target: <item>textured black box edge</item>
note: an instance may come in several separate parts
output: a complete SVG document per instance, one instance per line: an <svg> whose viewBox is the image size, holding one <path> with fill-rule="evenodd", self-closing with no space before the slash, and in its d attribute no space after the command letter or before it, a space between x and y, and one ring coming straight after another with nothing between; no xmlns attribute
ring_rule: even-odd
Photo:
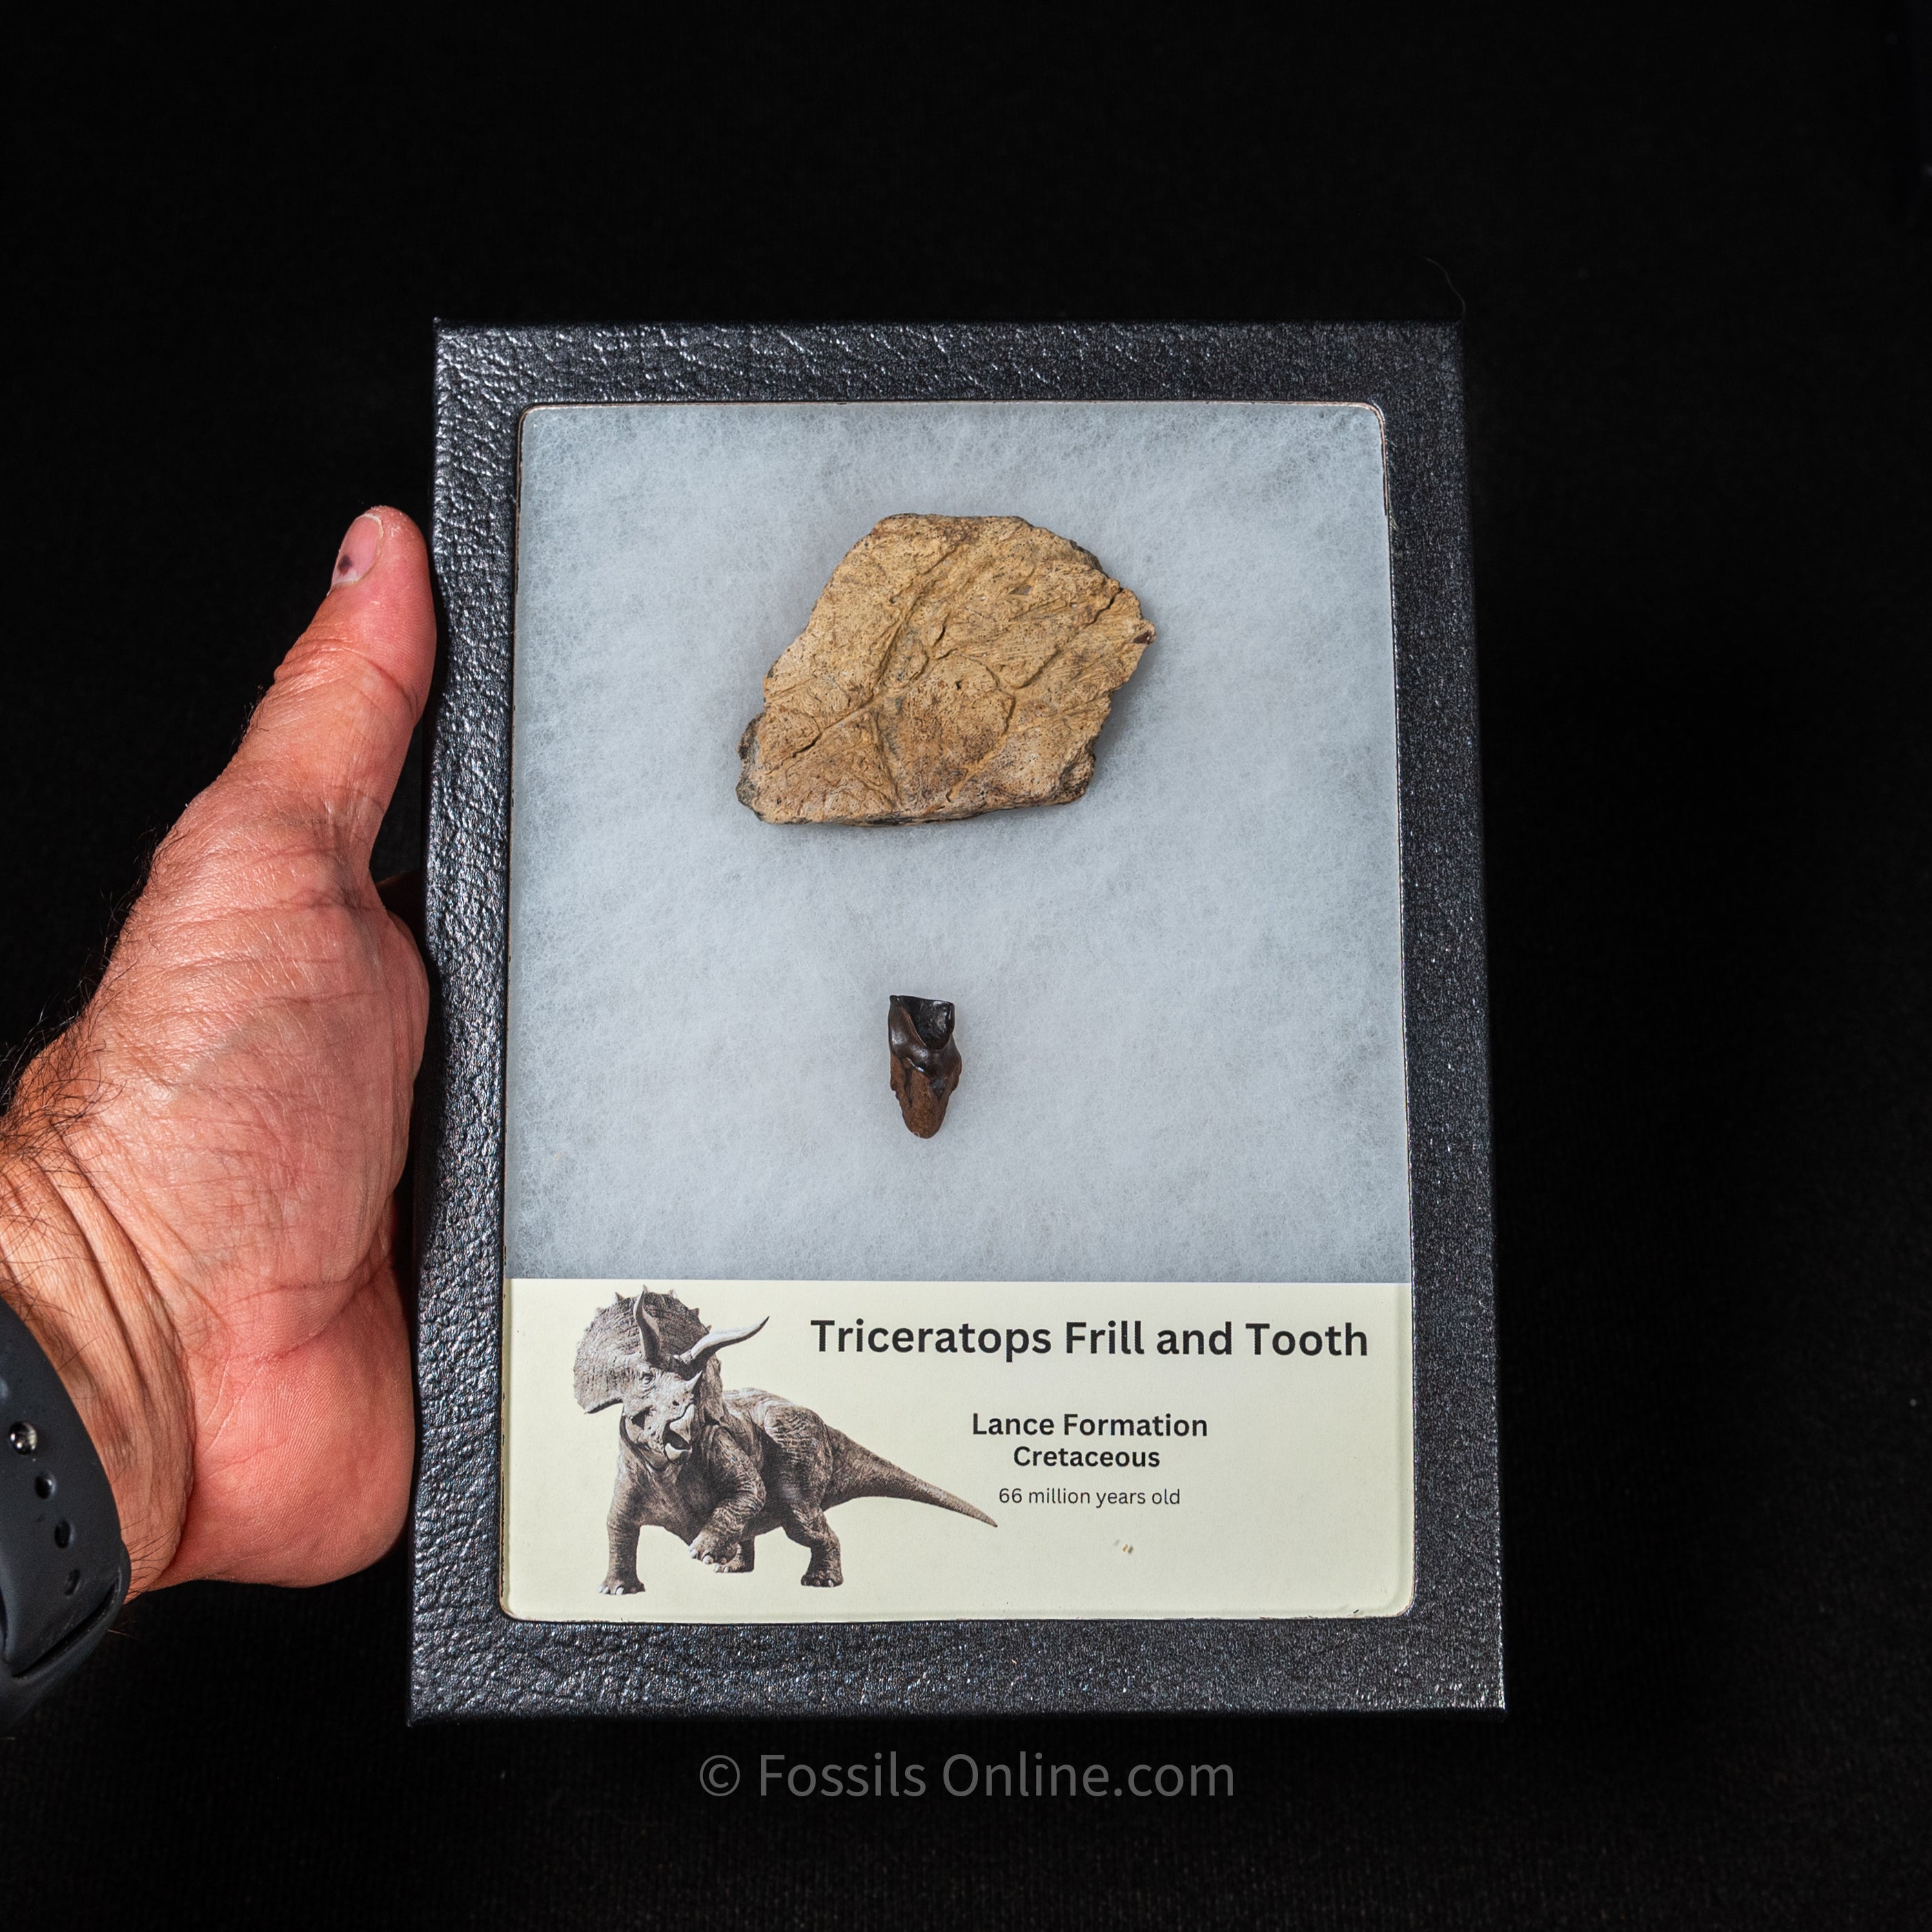
<svg viewBox="0 0 1932 1932"><path fill-rule="evenodd" d="M524 1714L842 1715L1502 1710L1503 1689L1485 966L1476 688L1459 331L1442 324L692 325L439 329L432 552L448 633L430 713L425 913L434 1004L417 1147L421 1450L411 1535L412 1719ZM500 1383L512 628L518 428L525 410L547 403L941 400L1256 400L1369 403L1386 436L1396 648L1414 1334L1415 1600L1404 1616L1382 1618L684 1625L531 1623L500 1610Z"/></svg>

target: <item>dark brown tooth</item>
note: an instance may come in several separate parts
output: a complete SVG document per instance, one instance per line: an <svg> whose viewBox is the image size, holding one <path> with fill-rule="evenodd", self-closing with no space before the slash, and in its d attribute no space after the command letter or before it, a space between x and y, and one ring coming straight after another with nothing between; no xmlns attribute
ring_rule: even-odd
<svg viewBox="0 0 1932 1932"><path fill-rule="evenodd" d="M952 1003L898 994L888 1000L888 1040L891 1084L908 1129L920 1138L932 1138L942 1126L949 1100L959 1084L963 1062L952 1036L955 1014Z"/></svg>

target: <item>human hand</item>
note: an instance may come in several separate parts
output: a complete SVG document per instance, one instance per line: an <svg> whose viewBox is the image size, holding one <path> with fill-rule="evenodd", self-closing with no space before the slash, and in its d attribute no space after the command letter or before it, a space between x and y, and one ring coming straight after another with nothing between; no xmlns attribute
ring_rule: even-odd
<svg viewBox="0 0 1932 1932"><path fill-rule="evenodd" d="M408 1344L393 1250L412 1095L427 1022L427 976L408 929L384 907L368 870L371 847L430 686L436 628L423 539L407 517L386 508L358 518L344 538L328 596L279 668L232 761L163 841L98 989L78 1021L28 1066L0 1131L0 1286L64 1378L112 1483L136 1590L203 1576L308 1585L370 1563L394 1540L407 1507L414 1438Z"/></svg>

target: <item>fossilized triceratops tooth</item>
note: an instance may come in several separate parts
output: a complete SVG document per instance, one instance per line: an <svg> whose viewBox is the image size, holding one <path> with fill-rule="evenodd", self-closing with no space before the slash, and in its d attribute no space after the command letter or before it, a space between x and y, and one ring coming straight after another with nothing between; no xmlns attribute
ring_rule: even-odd
<svg viewBox="0 0 1932 1932"><path fill-rule="evenodd" d="M676 1358L673 1366L687 1374L698 1368L722 1348L749 1339L761 1330L770 1318L766 1316L754 1324L734 1329L709 1330L700 1341Z"/></svg>
<svg viewBox="0 0 1932 1932"><path fill-rule="evenodd" d="M922 1138L934 1136L942 1125L950 1096L959 1084L963 1062L952 1037L955 1012L952 1003L897 994L889 1000L888 1031L891 1084L908 1129Z"/></svg>

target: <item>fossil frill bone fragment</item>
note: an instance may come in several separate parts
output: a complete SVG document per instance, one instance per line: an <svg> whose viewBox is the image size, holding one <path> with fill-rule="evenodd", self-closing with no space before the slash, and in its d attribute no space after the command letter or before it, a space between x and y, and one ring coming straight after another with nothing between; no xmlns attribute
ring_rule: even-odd
<svg viewBox="0 0 1932 1932"><path fill-rule="evenodd" d="M953 1040L954 1009L952 1003L898 994L889 1000L888 1032L891 1085L908 1128L920 1138L932 1138L943 1124L950 1096L959 1084L962 1067L962 1054Z"/></svg>
<svg viewBox="0 0 1932 1932"><path fill-rule="evenodd" d="M1016 518L902 514L884 518L847 553L818 598L805 631L778 657L764 681L764 710L747 726L740 743L740 800L766 822L892 824L968 818L988 811L1076 800L1094 776L1093 746L1117 690L1132 674L1154 633L1136 598L1075 544Z"/></svg>

